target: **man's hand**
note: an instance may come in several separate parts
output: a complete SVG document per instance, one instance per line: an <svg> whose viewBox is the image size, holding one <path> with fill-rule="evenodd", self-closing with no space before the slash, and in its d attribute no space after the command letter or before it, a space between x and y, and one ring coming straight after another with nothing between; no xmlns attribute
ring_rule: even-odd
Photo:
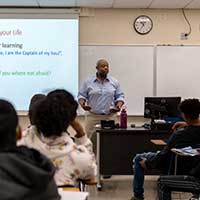
<svg viewBox="0 0 200 200"><path fill-rule="evenodd" d="M110 108L110 113L116 113L120 111L120 108L118 106Z"/></svg>
<svg viewBox="0 0 200 200"><path fill-rule="evenodd" d="M92 109L92 107L88 105L82 105L82 108L86 111L88 111Z"/></svg>
<svg viewBox="0 0 200 200"><path fill-rule="evenodd" d="M90 106L86 104L86 100L82 98L80 98L79 101L79 103L84 110L87 111L91 110L92 109L91 106Z"/></svg>

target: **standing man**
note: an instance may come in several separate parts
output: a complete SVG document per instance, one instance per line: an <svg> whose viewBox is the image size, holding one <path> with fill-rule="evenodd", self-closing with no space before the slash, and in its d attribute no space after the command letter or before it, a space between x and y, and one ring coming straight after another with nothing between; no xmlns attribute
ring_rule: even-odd
<svg viewBox="0 0 200 200"><path fill-rule="evenodd" d="M90 139L95 131L95 125L100 123L101 120L115 120L117 111L118 113L124 103L124 94L121 89L118 81L114 78L108 75L109 71L109 66L108 62L104 59L99 59L96 65L97 73L92 76L85 81L81 87L78 95L78 99L79 103L84 110L88 112L86 116L86 125L85 129Z"/></svg>

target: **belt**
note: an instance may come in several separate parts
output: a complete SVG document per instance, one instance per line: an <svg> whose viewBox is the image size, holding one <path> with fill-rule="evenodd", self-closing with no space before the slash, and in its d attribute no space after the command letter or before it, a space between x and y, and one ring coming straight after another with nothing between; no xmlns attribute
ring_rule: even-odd
<svg viewBox="0 0 200 200"><path fill-rule="evenodd" d="M91 114L98 115L110 115L110 113L106 114L107 113L95 113L90 111Z"/></svg>

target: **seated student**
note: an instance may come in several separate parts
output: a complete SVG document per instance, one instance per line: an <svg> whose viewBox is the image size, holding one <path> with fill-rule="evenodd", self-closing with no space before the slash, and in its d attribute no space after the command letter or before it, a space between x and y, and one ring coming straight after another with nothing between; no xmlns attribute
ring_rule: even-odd
<svg viewBox="0 0 200 200"><path fill-rule="evenodd" d="M83 145L78 145L74 143L70 136L66 131L68 127L74 120L76 116L76 111L78 105L73 96L68 92L63 90L59 92L57 90L49 94L42 100L34 104L32 111L32 126L25 130L25 135L19 143L34 148L38 150L52 160L57 170L56 169L55 179L58 186L72 185L73 187L75 184L77 179L90 179L95 177L96 173L96 164L94 156L87 148L88 142L87 138L83 137L77 138L74 140L79 144L85 144Z"/></svg>
<svg viewBox="0 0 200 200"><path fill-rule="evenodd" d="M86 133L85 133L83 128L81 124L75 119L74 121L70 122L71 127L75 130L76 133L74 138L77 145L84 145L88 150L88 151L92 153L92 143L90 139L88 138ZM45 99L46 97L46 95L42 94L36 94L32 96L29 107L29 113L28 111L29 117L29 118L31 125L34 125L33 118L33 114L34 108L40 101ZM59 89L58 89L49 93L48 96L53 96L51 97L57 98L62 101L61 99L67 94L65 90ZM68 96L65 97L68 98Z"/></svg>
<svg viewBox="0 0 200 200"><path fill-rule="evenodd" d="M198 164L192 168L188 175L179 175L161 176L158 180L158 186L157 184L158 196L159 200L171 200L171 192L174 191L189 192L193 194L193 197L190 199L199 199L200 191L200 162L198 162Z"/></svg>
<svg viewBox="0 0 200 200"><path fill-rule="evenodd" d="M182 113L185 120L188 125L183 129L178 130L173 133L170 137L167 143L167 144L160 153L153 153L151 152L139 154L136 155L133 161L134 163L134 189L133 187L134 197L133 196L132 199L137 200L144 199L144 190L143 186L144 182L144 170L147 169L156 169L160 171L162 171L162 173L166 174L168 170L171 157L172 154L171 149L177 145L182 144L187 144L187 146L200 143L200 121L199 117L200 109L200 103L198 99L187 99L180 103L179 109Z"/></svg>
<svg viewBox="0 0 200 200"><path fill-rule="evenodd" d="M92 155L93 153L93 146L91 140L89 139L82 126L78 121L79 120L74 119L71 123L70 121L70 126L74 129L76 133L74 137L75 143L78 145L84 145ZM63 100L64 101L69 100L69 97L68 92L62 89L57 89L53 91L51 91L48 95L48 97L54 98L61 102L61 104ZM72 103L74 100L75 99L71 99Z"/></svg>
<svg viewBox="0 0 200 200"><path fill-rule="evenodd" d="M20 134L20 128L18 128L18 119L17 114L13 106L8 102L4 100L0 100L0 160L0 179L1 177L0 186L0 199L3 200L42 200L46 199L51 200L59 200L60 197L57 191L57 187L55 183L54 178L55 169L51 162L44 156L37 151L23 146L19 147L16 146L16 136L18 137Z"/></svg>

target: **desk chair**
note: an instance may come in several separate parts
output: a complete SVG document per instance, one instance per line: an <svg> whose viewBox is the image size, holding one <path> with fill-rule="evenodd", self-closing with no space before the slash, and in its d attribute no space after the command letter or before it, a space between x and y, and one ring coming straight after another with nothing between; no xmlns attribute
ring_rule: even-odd
<svg viewBox="0 0 200 200"><path fill-rule="evenodd" d="M171 175L172 179L177 179L176 178L177 173L181 174L185 174L180 172L178 168L178 159L179 157L182 162L182 166L185 163L191 162L190 165L194 166L199 165L200 160L200 156L198 155L193 156L189 154L186 154L179 152L176 151L175 148L171 149L171 150L174 154L173 153L172 158L171 160L168 175L173 174L175 175ZM184 177L188 177L188 181L187 178L183 182L183 183L182 187L178 186L176 188L181 192L178 192L179 196L179 199L181 199L181 196L182 192L189 192L195 194L195 195L196 199L199 199L200 197L200 192L199 183L194 180L191 180L194 178L191 176L186 176ZM186 185L191 181L192 184L193 182L193 186L189 187ZM172 166L174 163L174 173L172 173ZM199 145L192 145L195 147L199 148ZM185 173L188 174L189 174L189 172ZM191 199L195 199L195 198L191 198ZM174 182L172 180L170 181ZM198 190L195 189L198 188ZM190 170L192 169L187 169ZM169 179L168 181L170 182ZM191 164L192 163L194 164ZM167 180L167 177L166 178Z"/></svg>
<svg viewBox="0 0 200 200"><path fill-rule="evenodd" d="M192 176L176 175L171 175L169 176L161 176L158 181L158 189L160 197L167 198L171 194L173 199L174 199L173 197L175 197L179 199L183 199L182 197L184 196L184 200L185 198L186 200L185 192L194 194L192 198L199 198L200 187L200 183L198 179ZM189 197L187 194L187 198L189 199ZM172 194L170 193L173 193L173 196ZM195 193L195 197L194 195Z"/></svg>
<svg viewBox="0 0 200 200"><path fill-rule="evenodd" d="M172 169L173 161L174 163L174 172L173 174L176 175L177 175L178 162L178 158L183 161L183 165L185 162L185 160L190 162L191 161L193 165L197 162L198 162L198 161L200 157L199 158L200 153L199 155L194 155L178 152L175 150L180 148L175 147L177 148L172 148L171 150L173 153L170 164L170 169L168 175L172 174ZM191 145L193 149L199 148L200 146L199 144L195 144L197 145ZM187 161L186 165L188 163ZM190 146L189 144L188 146ZM179 149L181 150L181 148ZM191 167L191 164L190 165Z"/></svg>
<svg viewBox="0 0 200 200"><path fill-rule="evenodd" d="M79 182L79 190L84 192L87 191L87 186L97 186L97 181L95 178L93 179L84 180L80 179Z"/></svg>

